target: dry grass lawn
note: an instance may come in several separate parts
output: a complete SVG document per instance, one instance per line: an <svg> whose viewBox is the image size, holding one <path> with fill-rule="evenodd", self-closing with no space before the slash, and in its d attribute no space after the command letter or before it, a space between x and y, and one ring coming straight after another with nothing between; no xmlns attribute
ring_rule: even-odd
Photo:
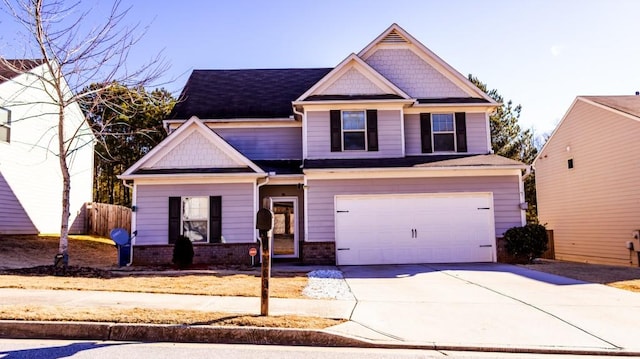
<svg viewBox="0 0 640 359"><path fill-rule="evenodd" d="M125 270L117 272L95 271L88 274L96 274L97 278L90 278L74 276L59 276L35 274L25 275L21 269L17 275L11 272L17 268L51 265L57 249L58 238L46 236L42 237L24 236L0 236L0 269L5 269L0 278L0 288L90 290L182 294L228 296L252 296L256 297L260 295L261 281L259 268L245 268L234 270L216 268L206 271L176 271L169 267L157 268L153 271L143 268L136 272ZM106 270L117 269L117 251L110 240L90 237L72 237L69 244L70 265ZM303 298L302 291L307 283L306 272L279 272L274 269L270 282L270 293L273 298Z"/></svg>
<svg viewBox="0 0 640 359"><path fill-rule="evenodd" d="M54 321L78 321L124 323L200 325L269 327L311 329L321 329L345 322L341 319L336 319L296 316L259 316L212 312L177 310L157 310L136 308L132 309L96 308L82 308L47 306L34 306L30 305L18 306L0 306L0 319L9 320Z"/></svg>
<svg viewBox="0 0 640 359"><path fill-rule="evenodd" d="M109 239L84 236L73 236L69 243L70 266L78 266L81 274L74 276L58 276L41 274L48 272L44 266L51 266L57 250L59 238L54 236L0 236L0 288L90 290L228 296L251 296L256 297L260 296L261 281L259 268L228 268L212 267L207 270L194 270L178 271L170 267L146 268L118 270L116 248ZM341 323L344 320L291 316L272 316L266 317L196 311L96 308L91 309L53 306L4 306L0 304L0 319L31 320L55 320L144 323L185 324L201 324L295 328L323 328ZM278 298L303 298L302 291L307 283L306 272L279 272L273 269L270 284L270 296Z"/></svg>

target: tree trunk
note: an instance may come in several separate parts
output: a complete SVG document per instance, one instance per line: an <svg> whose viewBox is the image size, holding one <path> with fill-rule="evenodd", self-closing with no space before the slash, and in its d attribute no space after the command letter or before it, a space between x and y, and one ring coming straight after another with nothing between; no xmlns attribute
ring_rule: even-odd
<svg viewBox="0 0 640 359"><path fill-rule="evenodd" d="M61 260L65 268L68 264L68 237L69 229L70 207L70 197L71 181L70 174L67 162L67 151L65 147L64 120L65 120L64 111L65 107L62 103L59 108L58 138L59 162L63 180L62 197L62 210L60 236L58 255L57 256L54 264L59 265Z"/></svg>

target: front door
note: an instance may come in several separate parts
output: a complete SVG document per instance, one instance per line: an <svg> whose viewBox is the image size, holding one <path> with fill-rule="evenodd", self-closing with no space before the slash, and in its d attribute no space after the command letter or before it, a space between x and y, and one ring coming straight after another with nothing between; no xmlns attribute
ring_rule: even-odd
<svg viewBox="0 0 640 359"><path fill-rule="evenodd" d="M275 258L298 258L298 233L297 216L298 210L296 197L272 197L270 202L274 218L272 250L272 256Z"/></svg>

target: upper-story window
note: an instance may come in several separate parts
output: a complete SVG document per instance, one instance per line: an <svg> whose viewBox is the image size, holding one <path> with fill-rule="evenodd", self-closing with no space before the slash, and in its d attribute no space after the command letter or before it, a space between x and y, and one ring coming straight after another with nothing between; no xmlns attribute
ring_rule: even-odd
<svg viewBox="0 0 640 359"><path fill-rule="evenodd" d="M333 109L330 113L331 149L332 152L350 151L378 151L378 139L377 110L348 110L342 111Z"/></svg>
<svg viewBox="0 0 640 359"><path fill-rule="evenodd" d="M11 113L8 109L0 108L0 142L10 142L11 118Z"/></svg>
<svg viewBox="0 0 640 359"><path fill-rule="evenodd" d="M366 135L366 130L365 111L342 111L342 126L343 150L366 150L367 146Z"/></svg>
<svg viewBox="0 0 640 359"><path fill-rule="evenodd" d="M460 113L442 113L436 114L424 113L420 114L421 127L422 149L422 153L445 152L467 152L466 127L466 114L462 112Z"/></svg>
<svg viewBox="0 0 640 359"><path fill-rule="evenodd" d="M455 151L455 130L453 114L432 114L433 151Z"/></svg>

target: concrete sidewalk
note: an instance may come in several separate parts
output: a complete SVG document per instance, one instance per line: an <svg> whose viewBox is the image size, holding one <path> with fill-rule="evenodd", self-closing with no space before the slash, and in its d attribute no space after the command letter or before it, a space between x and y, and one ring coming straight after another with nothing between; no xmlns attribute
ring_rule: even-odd
<svg viewBox="0 0 640 359"><path fill-rule="evenodd" d="M640 340L636 340L636 328L640 318L640 294L596 284L590 284L521 268L497 264L449 266L429 265L353 267L341 268L357 300L270 299L270 315L300 315L349 319L346 323L322 330L310 330L170 325L140 325L105 323L53 323L0 321L0 337L157 341L173 341L297 345L312 345L495 351L544 353L640 356ZM258 315L260 311L260 299L255 297L224 297L189 295L85 291L0 289L0 306L26 304L93 308L97 307L201 310Z"/></svg>

